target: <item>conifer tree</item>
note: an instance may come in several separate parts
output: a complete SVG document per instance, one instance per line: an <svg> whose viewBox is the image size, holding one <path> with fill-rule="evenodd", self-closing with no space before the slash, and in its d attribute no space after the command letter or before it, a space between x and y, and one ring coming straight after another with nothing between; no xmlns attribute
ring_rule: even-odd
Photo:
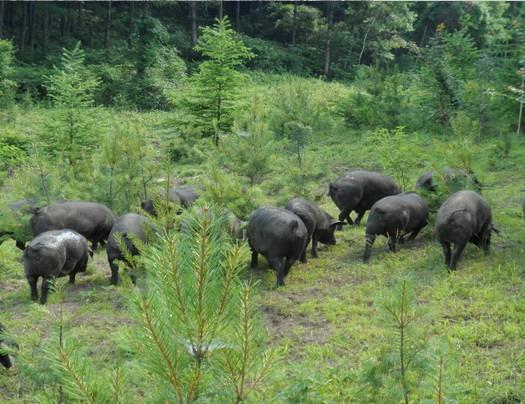
<svg viewBox="0 0 525 404"><path fill-rule="evenodd" d="M63 49L60 68L55 66L53 73L46 77L48 94L58 113L56 123L50 127L42 137L48 153L55 154L58 150L64 159L70 166L74 166L83 156L84 151L95 146L97 142L96 132L91 130L92 118L86 113L86 109L94 105L94 94L100 84L99 79L93 76L85 67L85 55L78 42L72 50Z"/></svg>
<svg viewBox="0 0 525 404"><path fill-rule="evenodd" d="M261 341L261 329L258 325L253 305L251 285L241 282L239 274L246 265L249 253L245 245L232 242L225 232L226 216L204 206L201 213L188 220L183 232L167 231L156 244L145 249L141 263L148 271L147 289L134 295L132 309L140 325L129 338L144 368L155 375L151 381L154 398L160 402L192 402L202 398L207 398L217 402L243 401L251 391L258 388L271 369L277 357L277 351L265 348Z"/></svg>
<svg viewBox="0 0 525 404"><path fill-rule="evenodd" d="M229 130L233 122L232 117L233 108L239 95L239 89L245 76L239 70L243 63L254 56L242 41L238 39L227 17L216 20L216 24L212 27L204 27L195 50L199 51L206 59L199 66L198 71L189 79L190 91L182 100L185 110L192 115L195 121L194 125L198 127L205 136L213 136L215 146L219 145L219 133Z"/></svg>

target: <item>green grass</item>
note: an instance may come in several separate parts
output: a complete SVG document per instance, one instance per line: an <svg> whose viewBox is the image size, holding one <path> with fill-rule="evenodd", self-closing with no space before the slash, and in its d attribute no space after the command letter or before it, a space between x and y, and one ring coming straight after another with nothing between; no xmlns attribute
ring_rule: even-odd
<svg viewBox="0 0 525 404"><path fill-rule="evenodd" d="M257 300L272 345L287 347L287 356L267 383L264 396L268 402L316 403L321 402L364 402L360 389L365 364L378 359L378 355L392 331L378 311L377 300L389 290L398 275L408 274L415 280L418 312L422 314L417 326L430 346L441 344L447 345L445 394L447 400L465 403L493 402L504 403L515 397L525 400L525 226L520 212L525 184L525 141L516 141L508 158L502 159L494 151L494 142L489 140L481 145L475 157L476 170L486 187L483 193L493 208L495 222L502 234L494 237L491 254L487 256L470 244L465 251L456 272L449 275L445 269L441 249L434 239L431 226L427 227L415 241L405 244L396 255L387 252L386 240L379 237L374 246L370 264L363 264L361 258L364 246L364 226L347 228L339 233L337 246L321 246L318 259L310 259L307 264L294 264L284 288L274 289L275 277L261 258L258 270L248 271L246 276L259 280ZM121 366L128 369L137 402L144 401L147 396L146 378L141 377L133 352L129 352L122 343L123 334L133 330L134 325L126 309L126 288L109 286L109 273L104 250L99 250L91 263L87 274L79 276L76 286L66 286L63 306L67 314L66 332L79 340L88 358L101 370ZM47 358L42 348L52 343L53 334L50 330L58 305L52 302L44 307L31 303L19 252L11 241L0 246L0 320L20 346L14 371L0 371L0 402L31 402L37 393L48 387ZM349 130L336 133L316 134L306 153L321 174L308 180L322 207L335 216L338 211L326 195L327 183L350 167L379 168L372 146L364 144L366 137ZM421 157L421 164L409 170L413 181L430 166L424 162L432 157L431 142L423 135L418 141L430 155ZM178 172L198 176L205 172L205 166L187 163L176 167ZM275 203L292 196L266 191L261 203ZM433 392L428 390L413 395L413 402L431 401ZM285 173L275 170L268 182L286 183ZM152 123L161 118L153 116Z"/></svg>

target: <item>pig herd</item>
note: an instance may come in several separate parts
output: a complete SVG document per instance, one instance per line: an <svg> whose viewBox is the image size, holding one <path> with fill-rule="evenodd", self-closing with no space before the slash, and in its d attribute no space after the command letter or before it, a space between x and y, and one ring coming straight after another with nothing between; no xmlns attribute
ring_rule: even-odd
<svg viewBox="0 0 525 404"><path fill-rule="evenodd" d="M336 219L312 202L303 198L293 198L283 208L262 206L251 213L246 224L235 217L231 217L231 234L239 238L246 238L252 252L251 267L256 267L259 254L263 255L276 273L278 286L283 286L285 278L296 261L307 262L307 249L311 243L311 257L317 257L318 242L332 246L336 243L335 230L342 230L344 224L358 225L367 211L370 211L365 228L365 244L363 261L368 262L371 256L373 244L378 234L387 237L390 251L395 252L400 244L415 238L428 223L429 207L424 198L415 192L402 192L392 178L370 171L353 170L329 184L328 194L340 212ZM29 204L32 215L30 222L33 238L26 247L17 239L17 247L24 248L23 257L25 274L30 287L32 300L38 300L37 280L42 277L40 303L46 304L50 281L55 277L68 276L70 283L74 283L76 274L85 271L89 257L98 246L106 244L107 257L111 272L111 284L119 283L118 261L126 262L126 255L121 251L123 244L130 255L139 254L133 240L148 242L149 230L155 229L150 217L157 215L153 200L146 200L141 205L148 215L128 213L118 217L106 206L97 202L61 201L39 209L28 202L19 202L20 206ZM443 249L445 265L453 271L468 241L488 253L492 231L497 231L493 224L490 206L477 192L462 190L451 195L438 210L435 222L435 234ZM199 195L192 187L173 188L168 195L169 201L184 208L190 207ZM432 172L419 177L416 187L435 192ZM473 184L480 185L473 175L451 170L443 175L467 177ZM0 363L7 367L11 364L7 355L0 355ZM358 215L353 220L350 215L353 211ZM17 209L16 203L9 207Z"/></svg>

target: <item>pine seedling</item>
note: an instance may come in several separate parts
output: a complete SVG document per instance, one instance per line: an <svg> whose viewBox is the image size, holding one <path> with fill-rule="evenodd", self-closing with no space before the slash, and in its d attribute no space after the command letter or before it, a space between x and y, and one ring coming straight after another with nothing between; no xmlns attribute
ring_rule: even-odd
<svg viewBox="0 0 525 404"><path fill-rule="evenodd" d="M52 285L53 293L51 301L59 303L57 312L50 311L52 318L53 334L51 339L52 343L45 349L46 355L50 358L51 368L55 375L57 388L55 397L45 397L41 402L57 402L62 403L74 401L92 404L107 403L123 403L128 402L125 392L129 389L126 388L127 379L120 369L116 369L111 376L94 368L84 353L80 343L68 334L67 324L68 318L65 312L63 303L65 282L55 280Z"/></svg>
<svg viewBox="0 0 525 404"><path fill-rule="evenodd" d="M156 375L152 380L154 396L161 401L187 402L211 396L232 397L229 392L218 390L217 375L225 357L222 351L238 349L243 353L242 343L251 352L254 338L249 305L250 294L242 289L239 279L240 272L246 265L249 254L245 245L233 242L225 231L226 219L225 215L216 214L206 205L200 213L189 218L181 232L170 231L165 233L155 245L149 245L141 258L143 265L148 268L148 281L144 292L136 291L133 298L132 309L140 326L131 336L131 340L145 369ZM239 367L231 365L233 378L238 389L254 381L256 386L267 372L267 366L253 373L241 383L238 374L248 374L249 369L239 372ZM243 324L248 327L249 335L243 338L238 337ZM251 363L251 359L243 363ZM232 363L239 363L231 359Z"/></svg>
<svg viewBox="0 0 525 404"><path fill-rule="evenodd" d="M219 374L224 377L223 383L234 392L235 402L245 401L250 391L257 391L276 363L280 358L280 352L271 348L264 349L263 343L259 329L260 325L257 316L256 308L252 300L253 285L245 283L242 287L239 305L239 316L234 327L233 346L228 346L221 352L220 359L222 366Z"/></svg>
<svg viewBox="0 0 525 404"><path fill-rule="evenodd" d="M420 396L420 386L423 379L428 373L428 361L426 357L426 339L418 332L422 315L416 308L416 299L412 280L406 276L402 276L382 297L378 305L379 311L383 314L384 322L387 326L387 338L384 344L380 346L362 372L363 382L362 394L366 394L371 401L396 401L401 400L405 403L417 400Z"/></svg>

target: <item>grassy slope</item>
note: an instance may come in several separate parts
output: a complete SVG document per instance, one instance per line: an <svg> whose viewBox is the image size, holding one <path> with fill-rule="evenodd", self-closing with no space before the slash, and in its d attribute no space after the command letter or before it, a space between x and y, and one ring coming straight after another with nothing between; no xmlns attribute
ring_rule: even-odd
<svg viewBox="0 0 525 404"><path fill-rule="evenodd" d="M285 288L273 290L274 275L264 269L267 265L261 259L260 268L250 274L261 280L259 302L272 342L277 345L288 345L288 355L268 386L268 397L277 397L277 401L308 402L360 401L357 380L362 362L371 358L384 343L389 330L376 308L377 299L399 273L411 273L415 279L419 311L428 314L419 325L431 341L446 341L449 348L445 369L450 379L445 392L460 402L477 402L519 394L525 391L525 248L525 229L520 213L521 189L525 188L525 173L521 170L525 157L525 143L515 143L509 159L502 160L487 146L477 158L475 166L487 188L484 194L493 207L495 220L503 235L494 238L492 254L486 257L472 245L467 248L456 273L450 275L444 270L442 254L429 229L425 229L419 238L394 255L386 253L386 240L377 239L370 265L361 264L360 259L364 242L363 227L345 229L336 247L321 247L319 259L293 266ZM34 393L46 385L46 358L40 347L53 337L49 325L58 305L50 304L44 308L30 303L28 287L23 277L19 254L12 243L4 243L0 248L1 282L0 319L20 345L17 370L8 373L0 370L0 402L31 402ZM133 356L122 347L118 340L132 325L125 310L122 290L108 285L109 273L103 251L99 251L86 276L78 276L78 284L65 290L65 307L68 314L68 332L78 338L98 368L107 369L117 365L126 365L140 398L147 391L147 381L135 370ZM376 165L358 137L350 132L327 138L319 135L307 153L325 167L326 176L316 180L321 193L329 179L335 177L347 167L372 167ZM324 196L320 203L333 215L336 207ZM414 167L410 174L414 181L425 167ZM265 202L281 200L284 196L269 194ZM180 172L193 171L191 167L182 167Z"/></svg>

